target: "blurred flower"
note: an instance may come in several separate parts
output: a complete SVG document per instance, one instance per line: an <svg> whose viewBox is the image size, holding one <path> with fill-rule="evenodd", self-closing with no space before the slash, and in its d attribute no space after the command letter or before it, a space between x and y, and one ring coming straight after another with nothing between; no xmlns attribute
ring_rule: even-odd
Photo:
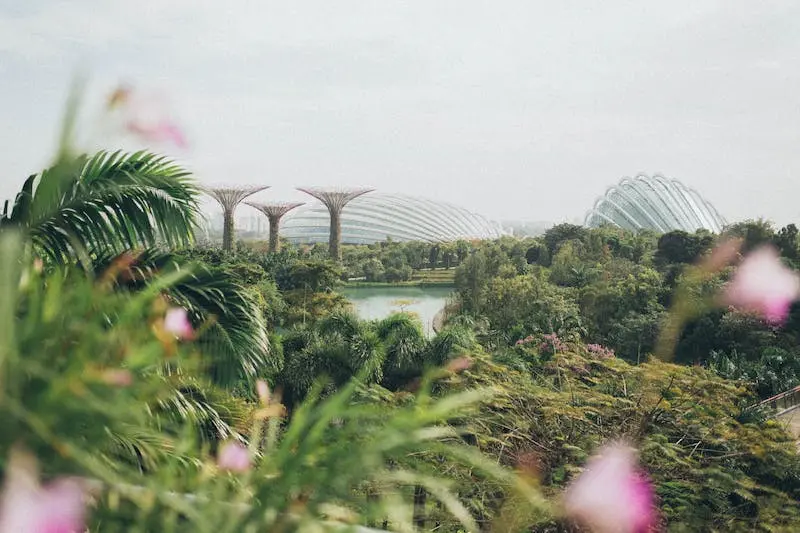
<svg viewBox="0 0 800 533"><path fill-rule="evenodd" d="M129 132L146 141L161 144L163 143L172 144L180 148L187 148L187 142L183 133L177 125L171 122L165 120L154 123L148 123L135 120L131 120L126 123L126 128Z"/></svg>
<svg viewBox="0 0 800 533"><path fill-rule="evenodd" d="M173 307L167 310L164 320L164 329L168 332L173 334L180 339L188 339L192 337L194 332L185 309Z"/></svg>
<svg viewBox="0 0 800 533"><path fill-rule="evenodd" d="M23 452L12 451L6 470L5 486L0 507L0 533L81 533L86 530L84 525L85 509L85 500L83 488L76 479L61 478L43 487L39 485L35 458Z"/></svg>
<svg viewBox="0 0 800 533"><path fill-rule="evenodd" d="M700 265L701 269L706 272L713 273L718 272L730 264L737 256L743 242L741 238L726 238L715 247L704 259Z"/></svg>
<svg viewBox="0 0 800 533"><path fill-rule="evenodd" d="M108 369L103 372L102 377L104 382L110 385L118 387L127 387L131 385L133 381L133 375L128 370L120 369Z"/></svg>
<svg viewBox="0 0 800 533"><path fill-rule="evenodd" d="M772 246L766 246L749 253L741 263L725 290L724 299L726 304L762 315L769 323L782 324L788 316L791 304L800 296L800 279L795 271L788 268L783 264L777 251Z"/></svg>
<svg viewBox="0 0 800 533"><path fill-rule="evenodd" d="M123 85L116 88L111 94L108 99L107 104L107 109L112 110L127 103L129 99L131 94L131 89L128 87Z"/></svg>
<svg viewBox="0 0 800 533"><path fill-rule="evenodd" d="M657 519L655 510L653 489L645 474L639 470L634 454L634 450L625 444L618 443L606 447L597 455L590 459L585 470L571 486L565 495L565 506L567 514L588 526L597 533L641 533L653 530Z"/></svg>
<svg viewBox="0 0 800 533"><path fill-rule="evenodd" d="M228 441L222 445L218 453L217 463L218 467L224 470L241 473L249 470L251 466L249 450L240 443L233 441Z"/></svg>
<svg viewBox="0 0 800 533"><path fill-rule="evenodd" d="M126 86L120 86L112 92L107 101L105 118L116 132L124 131L147 143L162 144L171 144L179 148L185 148L187 144L186 138L183 132L172 117L169 107L163 98L153 94L148 94L138 91Z"/></svg>
<svg viewBox="0 0 800 533"><path fill-rule="evenodd" d="M270 401L270 392L268 384L264 380L260 379L256 381L256 388L257 394L259 398L263 405L268 405Z"/></svg>
<svg viewBox="0 0 800 533"><path fill-rule="evenodd" d="M463 356L454 359L448 362L446 369L451 372L459 372L468 369L472 363L472 359Z"/></svg>

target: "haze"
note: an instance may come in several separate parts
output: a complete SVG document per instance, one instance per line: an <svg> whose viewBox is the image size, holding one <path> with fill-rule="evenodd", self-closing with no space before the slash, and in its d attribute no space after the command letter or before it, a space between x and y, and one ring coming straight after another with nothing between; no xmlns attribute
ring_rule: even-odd
<svg viewBox="0 0 800 533"><path fill-rule="evenodd" d="M764 216L778 223L800 222L800 101L800 1L551 2L531 1L365 1L263 2L186 0L90 1L0 0L0 198L11 197L27 175L47 164L70 80L79 69L90 74L90 97L99 98L121 80L168 95L192 146L184 152L172 152L207 182L254 182L274 185L261 198L294 198L293 185L360 185L448 200L496 219L579 221L604 189L626 175L661 172L698 189L730 220Z"/></svg>

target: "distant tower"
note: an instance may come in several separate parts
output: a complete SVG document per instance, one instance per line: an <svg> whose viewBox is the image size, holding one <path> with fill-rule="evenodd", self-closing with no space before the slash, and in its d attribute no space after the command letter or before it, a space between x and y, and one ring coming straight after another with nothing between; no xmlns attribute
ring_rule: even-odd
<svg viewBox="0 0 800 533"><path fill-rule="evenodd" d="M267 203L245 202L245 204L254 208L266 215L269 221L269 252L277 252L280 246L279 239L279 226L281 218L288 212L293 209L302 205L302 202L294 203L285 202L275 203Z"/></svg>
<svg viewBox="0 0 800 533"><path fill-rule="evenodd" d="M215 199L221 206L223 210L223 250L232 250L234 232L234 212L239 203L247 197L255 193L269 188L269 186L255 185L246 185L232 186L227 185L223 186L218 186L204 187L204 191Z"/></svg>
<svg viewBox="0 0 800 533"><path fill-rule="evenodd" d="M368 188L299 188L297 189L314 197L323 203L327 208L330 215L329 248L330 257L335 261L341 261L340 245L341 241L341 213L346 204L355 198L373 190Z"/></svg>

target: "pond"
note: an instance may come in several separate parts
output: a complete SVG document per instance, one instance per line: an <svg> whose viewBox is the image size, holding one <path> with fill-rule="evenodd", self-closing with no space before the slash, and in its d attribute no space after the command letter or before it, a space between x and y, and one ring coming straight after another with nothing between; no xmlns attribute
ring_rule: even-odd
<svg viewBox="0 0 800 533"><path fill-rule="evenodd" d="M422 322L426 335L433 335L433 318L445 305L448 297L453 292L453 288L445 287L411 287L386 285L386 287L346 287L341 291L353 305L360 318L370 320L384 318L392 313L401 311L412 312L418 315Z"/></svg>

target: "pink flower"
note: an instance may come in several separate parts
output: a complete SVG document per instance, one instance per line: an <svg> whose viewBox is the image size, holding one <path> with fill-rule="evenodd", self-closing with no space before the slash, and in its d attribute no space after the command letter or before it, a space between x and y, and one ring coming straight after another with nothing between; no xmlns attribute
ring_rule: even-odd
<svg viewBox="0 0 800 533"><path fill-rule="evenodd" d="M646 476L637 466L633 449L623 444L617 443L606 447L597 455L590 459L584 471L567 491L565 498L565 508L568 515L588 526L597 533L642 533L653 530L657 521L652 487Z"/></svg>
<svg viewBox="0 0 800 533"><path fill-rule="evenodd" d="M128 370L120 369L108 369L103 372L102 379L107 384L117 387L127 387L133 384L133 375Z"/></svg>
<svg viewBox="0 0 800 533"><path fill-rule="evenodd" d="M188 317L187 311L182 308L170 308L166 313L164 320L164 329L168 332L173 334L180 339L188 339L192 337L194 332Z"/></svg>
<svg viewBox="0 0 800 533"><path fill-rule="evenodd" d="M233 472L242 473L247 471L251 468L250 454L246 447L239 443L234 441L228 441L222 445L218 453L217 464L221 469Z"/></svg>
<svg viewBox="0 0 800 533"><path fill-rule="evenodd" d="M172 144L180 148L185 148L188 144L183 133L177 125L171 122L164 120L149 124L145 122L131 120L126 125L126 129L131 133L139 137L143 140L159 144Z"/></svg>
<svg viewBox="0 0 800 533"><path fill-rule="evenodd" d="M156 94L150 94L125 86L120 86L109 97L106 108L108 119L113 121L116 129L121 128L144 142L159 144L171 144L180 148L185 148L187 144L185 136L172 117L168 104L164 98Z"/></svg>
<svg viewBox="0 0 800 533"><path fill-rule="evenodd" d="M788 316L791 304L800 296L800 280L796 272L786 267L781 261L778 253L773 247L765 246L748 254L738 268L725 290L724 299L726 304L762 315L766 321L775 324L782 324Z"/></svg>
<svg viewBox="0 0 800 533"><path fill-rule="evenodd" d="M270 392L268 384L264 380L260 379L256 381L256 388L257 394L259 398L263 405L268 405L270 401Z"/></svg>
<svg viewBox="0 0 800 533"><path fill-rule="evenodd" d="M6 469L5 487L0 505L0 533L82 533L85 529L85 496L80 483L76 479L61 478L43 487L39 485L35 459L23 452L13 451Z"/></svg>
<svg viewBox="0 0 800 533"><path fill-rule="evenodd" d="M587 350L590 354L595 355L599 358L606 359L615 357L615 353L613 349L607 348L599 344L587 344L586 346Z"/></svg>

